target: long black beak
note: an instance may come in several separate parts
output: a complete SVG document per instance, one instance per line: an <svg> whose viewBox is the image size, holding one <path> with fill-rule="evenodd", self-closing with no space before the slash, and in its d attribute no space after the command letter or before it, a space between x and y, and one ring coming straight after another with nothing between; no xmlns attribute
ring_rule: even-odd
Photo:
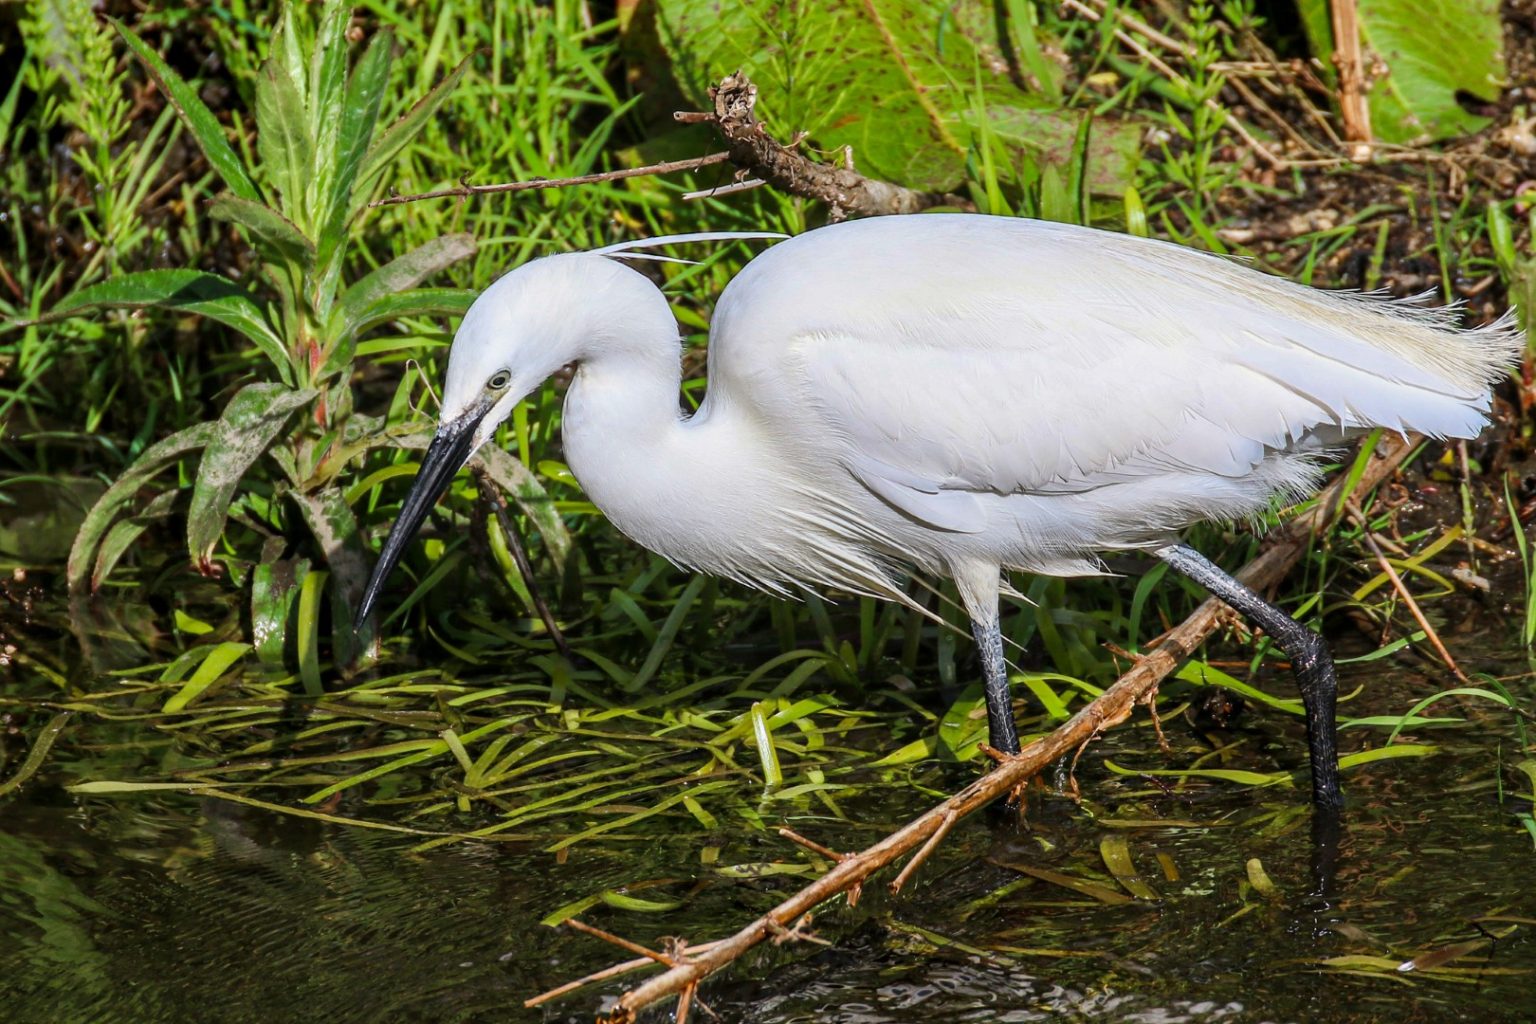
<svg viewBox="0 0 1536 1024"><path fill-rule="evenodd" d="M442 424L424 454L417 474L396 521L383 547L354 620L354 628L360 631L373 612L385 583L432 507L473 452L475 431L487 410L482 409L451 422Z"/></svg>

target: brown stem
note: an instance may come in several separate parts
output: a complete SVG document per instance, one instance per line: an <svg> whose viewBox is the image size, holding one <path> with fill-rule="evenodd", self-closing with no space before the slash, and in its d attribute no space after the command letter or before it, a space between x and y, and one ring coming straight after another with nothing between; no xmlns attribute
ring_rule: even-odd
<svg viewBox="0 0 1536 1024"><path fill-rule="evenodd" d="M1039 738L964 789L862 852L844 857L833 868L730 937L721 940L704 953L683 961L622 995L606 1019L609 1024L630 1024L641 1009L691 988L827 900L864 882L869 876L963 818L988 805L1059 758L1079 749L1107 726L1128 716L1132 705L1178 667L1219 626L1228 608L1214 597L1203 602L1183 623L1168 632L1105 692L1049 735ZM1279 582L1306 550L1312 534L1334 519L1348 483L1347 476L1335 479L1309 511L1276 530L1266 548L1236 576L1239 581L1261 592ZM1369 490L1391 474L1413 448L1412 441L1388 437L1381 442L1355 487L1360 491Z"/></svg>
<svg viewBox="0 0 1536 1024"><path fill-rule="evenodd" d="M536 581L532 566L520 538L511 521L507 507L496 484L482 468L476 467L474 471L482 494L490 506L503 531L507 545L538 615L560 654L568 661L573 661L573 653L553 614L544 599Z"/></svg>
<svg viewBox="0 0 1536 1024"><path fill-rule="evenodd" d="M1350 156L1354 159L1366 159L1370 156L1371 130L1368 106L1364 90L1364 71L1356 0L1330 0L1331 25L1334 41L1334 59L1339 75L1339 104L1346 142L1354 143Z"/></svg>

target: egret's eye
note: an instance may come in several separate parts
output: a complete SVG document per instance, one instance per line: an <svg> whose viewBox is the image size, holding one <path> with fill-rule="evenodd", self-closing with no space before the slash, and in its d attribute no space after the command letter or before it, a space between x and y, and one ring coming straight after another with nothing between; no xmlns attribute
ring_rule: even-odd
<svg viewBox="0 0 1536 1024"><path fill-rule="evenodd" d="M507 387L510 382L510 371L502 370L493 375L488 382L487 387L489 390L498 391Z"/></svg>

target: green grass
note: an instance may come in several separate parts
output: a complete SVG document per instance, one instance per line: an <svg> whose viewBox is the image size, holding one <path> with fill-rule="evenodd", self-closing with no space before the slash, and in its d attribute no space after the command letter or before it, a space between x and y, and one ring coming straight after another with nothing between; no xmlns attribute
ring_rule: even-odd
<svg viewBox="0 0 1536 1024"><path fill-rule="evenodd" d="M200 129L167 105L132 106L149 59L82 3L30 7L19 74L0 101L5 282L0 280L1 516L29 485L52 497L102 492L163 439L191 430L200 444L256 380L308 392L214 515L188 537L198 505L194 446L171 452L115 505L78 570L101 576L108 627L93 653L126 644L128 667L85 663L70 642L28 644L17 653L19 705L74 716L46 736L84 744L106 722L166 755L136 780L201 786L302 811L339 796L352 817L437 831L569 841L606 808L651 806L669 822L766 822L781 800L836 816L837 786L859 772L890 786L973 757L981 723L968 640L896 607L863 599L784 602L684 574L626 541L594 510L559 459L560 387L537 391L501 430L504 478L518 482L516 517L543 590L584 662L572 667L557 656L473 480L460 478L405 561L376 666L359 662L323 535L340 523L356 560L365 561L392 519L418 456L408 439L431 425L453 320L432 304L385 319L355 337L329 336L304 305L459 232L474 235L473 253L432 262L442 289L477 289L528 258L633 236L710 229L807 230L826 216L814 204L765 189L684 202L682 193L729 180L719 173L383 207L339 226L326 218L324 161L280 174L261 82L269 48L291 37L304 70L309 42L327 31L322 12L299 5L286 36L267 4L153 12L126 28L213 107ZM1012 47L1031 102L1064 102L1077 129L1064 160L1038 161L988 122L981 65L966 83L973 121L959 191L986 210L1101 224L1234 252L1314 284L1374 285L1408 260L1426 263L1442 290L1490 273L1515 297L1530 291L1530 229L1507 200L1469 187L1457 203L1440 203L1443 182L1410 165L1391 194L1375 193L1330 225L1251 250L1220 235L1237 218L1306 199L1321 179L1296 172L1262 184L1226 127L1223 61L1242 56L1237 32L1264 31L1249 5L1198 5L1161 28L1190 51L1159 50L1179 78L1128 57L1111 28L1038 5L1009 3ZM578 2L360 6L334 31L394 32L394 58L381 73L379 132L446 80L441 106L349 201L490 181L575 175L710 149L708 133L674 127L667 114L681 105L663 55ZM1392 562L1432 612L1458 588L1447 575L1453 552L1484 568L1471 539L1504 521L1505 481L1472 460L1412 470L1458 492L1456 538L1445 524L1406 523L1385 495L1361 496L1365 525L1346 520L1321 537L1279 597L1298 616L1348 634L1350 618L1402 659L1427 649L1362 543L1367 527L1403 546ZM1134 651L1196 606L1203 594L1156 571L1141 580L1018 580L1029 601L1008 608L1003 630L1017 646L1027 730L1045 731L1125 668L1109 645ZM278 359L211 317L122 311L45 319L135 274L162 269L224 274L271 309ZM1224 638L1220 656L1169 684L1159 709L1170 718L1219 679L1280 717L1295 710L1272 650ZM657 269L688 336L686 399L697 403L710 306L751 250L723 246L695 266ZM210 200L231 185L229 167L243 168L255 198L328 247L331 269L308 264ZM1153 139L1127 188L1093 192L1090 139L1121 121ZM1230 568L1259 550L1251 531L1208 525L1193 540ZM13 551L3 557L61 596L61 560ZM356 344L336 366L314 375L302 357L312 341L325 353ZM302 107L314 141L341 108ZM1258 756L1236 769L1277 780L1286 770ZM63 628L64 613L44 600L36 630ZM1525 583L1523 640L1529 642L1536 583ZM76 54L84 75L61 72L57 47ZM951 588L940 587L930 606L954 618ZM791 82L798 65L787 53L774 73ZM57 146L72 131L84 141L61 158Z"/></svg>

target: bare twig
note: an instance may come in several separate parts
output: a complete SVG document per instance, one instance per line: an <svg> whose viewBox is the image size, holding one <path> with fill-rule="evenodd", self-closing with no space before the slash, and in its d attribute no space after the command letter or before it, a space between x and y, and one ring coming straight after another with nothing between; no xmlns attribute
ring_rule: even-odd
<svg viewBox="0 0 1536 1024"><path fill-rule="evenodd" d="M641 968L654 965L657 961L654 954L613 965L525 1000L523 1005L527 1008L532 1008L590 985L611 979ZM680 952L686 956L696 955L711 948L715 943L711 942L686 947Z"/></svg>
<svg viewBox="0 0 1536 1024"><path fill-rule="evenodd" d="M973 210L975 206L965 198L951 194L918 191L864 176L850 168L818 163L775 140L754 115L757 87L739 72L725 78L711 90L714 113L681 112L673 116L682 123L713 123L728 143L728 157L738 168L789 194L815 199L827 203L835 220L851 216L871 216L910 213L941 205Z"/></svg>
<svg viewBox="0 0 1536 1024"><path fill-rule="evenodd" d="M1151 647L1115 684L1052 733L1033 742L958 793L856 855L840 855L834 868L734 934L622 995L606 1018L607 1024L631 1024L640 1010L674 994L692 993L700 981L786 929L823 902L864 882L869 876L919 846L931 847L934 838L968 815L989 804L1054 761L1077 750L1111 723L1125 719L1131 707L1177 668L1223 622L1228 606L1213 598L1202 603L1191 616ZM1265 550L1236 575L1239 582L1261 591L1280 581L1306 549L1313 533L1331 522L1349 481L1343 476L1330 485L1311 509L1275 532ZM1411 451L1415 442L1389 437L1382 441L1355 487L1368 490L1389 476Z"/></svg>
<svg viewBox="0 0 1536 1024"><path fill-rule="evenodd" d="M536 612L560 654L570 662L573 658L573 653L553 614L544 599L536 581L532 566L520 538L511 521L507 507L496 484L484 469L476 467L474 471L482 494L492 510L503 531L508 548L525 585Z"/></svg>
<svg viewBox="0 0 1536 1024"><path fill-rule="evenodd" d="M654 951L617 935L584 923L575 918L568 918L562 923L567 927L586 933L632 953L636 953L653 961L674 968L680 961L672 956ZM687 962L685 957L681 962Z"/></svg>
<svg viewBox="0 0 1536 1024"><path fill-rule="evenodd" d="M671 161L633 168L627 168L557 179L536 178L527 180L486 185L460 184L457 188L405 195L392 195L370 202L369 207L373 208L431 199L451 197L464 198L481 195L556 188L694 170L728 161L729 153L717 152L700 157Z"/></svg>

